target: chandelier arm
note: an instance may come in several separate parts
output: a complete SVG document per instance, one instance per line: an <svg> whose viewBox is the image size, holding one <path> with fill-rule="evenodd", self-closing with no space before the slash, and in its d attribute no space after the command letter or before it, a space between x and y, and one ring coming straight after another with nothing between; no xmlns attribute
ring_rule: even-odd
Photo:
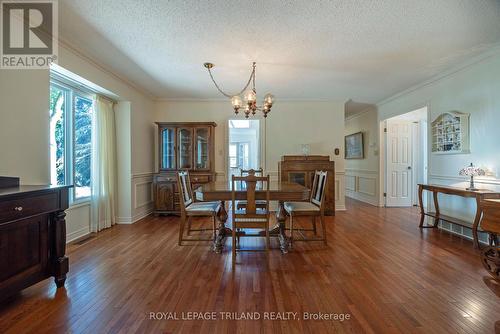
<svg viewBox="0 0 500 334"><path fill-rule="evenodd" d="M212 81L219 92L223 95L229 98L236 95L242 95L243 93L248 87L252 82L252 78L253 80L253 85L255 90L255 63L254 63L252 72L251 73L247 83L246 84L240 92L236 94L228 94L223 91L216 82L213 76L210 68L208 68L208 71Z"/></svg>
<svg viewBox="0 0 500 334"><path fill-rule="evenodd" d="M253 62L253 90L255 94L256 92L256 87L255 83L256 79L256 62Z"/></svg>

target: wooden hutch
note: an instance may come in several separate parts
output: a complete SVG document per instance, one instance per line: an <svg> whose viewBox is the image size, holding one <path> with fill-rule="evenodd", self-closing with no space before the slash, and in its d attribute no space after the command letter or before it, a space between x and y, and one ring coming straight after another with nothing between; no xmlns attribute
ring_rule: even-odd
<svg viewBox="0 0 500 334"><path fill-rule="evenodd" d="M327 192L325 196L325 215L335 215L335 162L330 160L329 156L311 155L307 156L303 155L291 155L287 156L283 156L281 161L279 163L279 179L282 181L298 183L312 189L313 184L314 174L316 170L328 171L328 177Z"/></svg>
<svg viewBox="0 0 500 334"><path fill-rule="evenodd" d="M209 122L180 122L173 123L157 122L158 130L157 144L158 150L158 173L153 176L153 189L154 211L154 215L165 214L180 214L179 198L177 184L177 172L180 170L188 170L191 175L191 179L194 188L195 186L210 182L215 181L214 151L215 129L217 123Z"/></svg>

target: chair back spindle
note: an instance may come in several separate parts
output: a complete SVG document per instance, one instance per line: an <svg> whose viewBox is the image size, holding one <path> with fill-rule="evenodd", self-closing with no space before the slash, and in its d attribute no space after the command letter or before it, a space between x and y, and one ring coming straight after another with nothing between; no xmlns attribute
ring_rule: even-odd
<svg viewBox="0 0 500 334"><path fill-rule="evenodd" d="M180 171L178 174L178 186L179 190L181 211L184 211L190 204L194 202L193 199L193 193L192 191L190 179L189 172L185 171Z"/></svg>
<svg viewBox="0 0 500 334"><path fill-rule="evenodd" d="M266 193L266 199L267 204L264 212L269 213L269 186L270 180L269 176L264 177L262 176L255 176L255 170L249 170L247 176L232 176L232 196L233 218L249 218L247 219L256 218L261 218L263 214L258 212L256 202L256 190L263 191ZM243 211L236 210L236 186L237 182L241 182L241 187L244 187L246 191L246 205Z"/></svg>
<svg viewBox="0 0 500 334"><path fill-rule="evenodd" d="M326 190L325 192L327 185L327 172L325 171L316 171L315 174L313 184L313 188L312 186L311 193L310 202L316 205L322 209L324 205L324 201Z"/></svg>

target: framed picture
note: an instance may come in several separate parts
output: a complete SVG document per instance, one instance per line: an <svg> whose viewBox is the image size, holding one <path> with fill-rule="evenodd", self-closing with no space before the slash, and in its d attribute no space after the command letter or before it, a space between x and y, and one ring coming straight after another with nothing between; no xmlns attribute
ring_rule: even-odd
<svg viewBox="0 0 500 334"><path fill-rule="evenodd" d="M349 135L345 136L345 159L363 159L364 157L363 132L359 132Z"/></svg>

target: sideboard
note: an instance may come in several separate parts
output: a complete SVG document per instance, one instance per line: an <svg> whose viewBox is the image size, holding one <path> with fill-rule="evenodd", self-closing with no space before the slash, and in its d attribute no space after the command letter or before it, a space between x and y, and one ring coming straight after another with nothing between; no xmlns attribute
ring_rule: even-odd
<svg viewBox="0 0 500 334"><path fill-rule="evenodd" d="M335 215L335 162L330 160L330 156L312 155L307 156L303 155L288 155L282 157L278 167L279 171L279 178L281 181L298 183L311 189L313 184L314 174L316 170L328 171L327 191L325 195L325 215Z"/></svg>
<svg viewBox="0 0 500 334"><path fill-rule="evenodd" d="M0 301L46 278L53 277L58 288L64 286L69 266L68 259L65 255L66 241L65 211L68 207L68 190L71 186L33 186L25 185L19 186L15 179L2 177L0 181Z"/></svg>

